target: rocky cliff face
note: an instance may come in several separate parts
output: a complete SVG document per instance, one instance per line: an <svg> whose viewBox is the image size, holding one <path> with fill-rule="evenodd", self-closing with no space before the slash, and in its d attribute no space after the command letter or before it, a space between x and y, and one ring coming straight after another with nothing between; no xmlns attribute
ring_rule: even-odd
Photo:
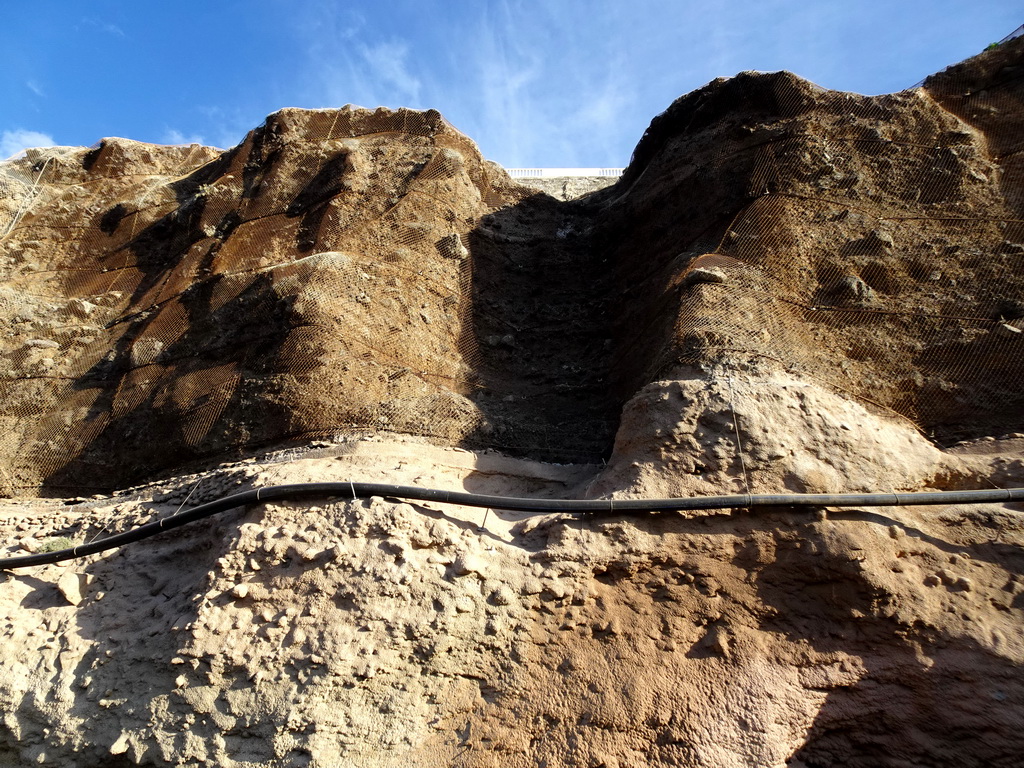
<svg viewBox="0 0 1024 768"><path fill-rule="evenodd" d="M513 495L623 498L746 492L959 489L1024 483L1024 241L1019 164L1021 39L930 78L921 89L875 98L824 91L789 74L742 74L683 97L652 122L618 184L567 202L515 185L434 111L279 111L230 152L106 139L93 149L49 148L3 166L0 178L0 313L9 332L0 342L2 529L11 553L101 536L239 488L309 480L376 480ZM262 504L101 557L12 572L0 586L2 765L186 765L1016 765L1021 752L1024 544L1020 505L727 513L574 519L479 512L447 505L325 499L323 504Z"/></svg>
<svg viewBox="0 0 1024 768"><path fill-rule="evenodd" d="M287 110L273 115L240 146L224 154L205 148L162 148L114 139L89 150L53 150L26 158L10 171L34 178L31 200L8 225L5 306L14 333L7 343L8 483L14 491L36 487L109 489L196 457L353 427L430 433L457 442L479 422L478 410L460 394L471 387L476 341L467 325L471 316L467 231L494 203L505 179L436 113Z"/></svg>

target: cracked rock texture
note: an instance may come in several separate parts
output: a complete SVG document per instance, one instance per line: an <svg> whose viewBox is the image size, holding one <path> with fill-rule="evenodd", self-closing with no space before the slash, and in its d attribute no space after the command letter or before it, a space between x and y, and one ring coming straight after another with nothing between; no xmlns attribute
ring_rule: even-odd
<svg viewBox="0 0 1024 768"><path fill-rule="evenodd" d="M652 122L620 182L567 201L514 184L434 111L279 111L235 149L157 147L111 138L92 149L48 148L0 167L0 392L0 557L52 550L103 537L237 491L284 483L357 480L542 498L648 498L750 493L945 490L1024 486L1020 82L1022 38L931 77L921 89L875 98L827 92L786 73L742 74L683 97ZM816 509L781 507L664 514L534 515L440 504L337 498L248 506L108 553L0 574L0 766L603 766L798 767L1020 766L1024 745L1024 504Z"/></svg>

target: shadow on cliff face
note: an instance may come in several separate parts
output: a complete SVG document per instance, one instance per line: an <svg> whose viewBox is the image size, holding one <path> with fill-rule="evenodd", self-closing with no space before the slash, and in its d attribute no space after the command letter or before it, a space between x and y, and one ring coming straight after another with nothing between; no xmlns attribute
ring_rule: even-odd
<svg viewBox="0 0 1024 768"><path fill-rule="evenodd" d="M58 434L72 428L79 451L66 453L44 480L41 492L54 495L122 487L152 474L203 457L231 454L245 447L289 438L295 420L284 387L302 378L284 351L296 326L311 324L296 311L298 292L274 290L279 277L268 271L223 271L215 266L221 248L242 221L238 206L256 196L277 155L264 149L267 128L254 131L250 146L241 145L167 186L173 190L177 207L134 235L122 223L132 213L120 202L101 217L100 229L114 244L102 271L121 269L138 274L123 314L106 327L111 349L68 385L69 399L86 405L80 423L51 425ZM329 160L288 206L285 216L299 219L296 248L309 251L323 219L324 199L341 191L347 156L344 152ZM241 202L209 204L206 189L231 168L241 151L247 151ZM86 164L98 162L87 155Z"/></svg>
<svg viewBox="0 0 1024 768"><path fill-rule="evenodd" d="M211 746L219 742L221 749L239 759L270 761L275 755L269 739L248 739L229 732L234 718L223 698L215 701L207 696L212 673L236 680L234 688L251 686L230 664L230 648L223 648L224 659L204 658L192 649L193 629L211 603L230 599L210 592L210 575L237 542L239 525L250 513L239 511L192 525L146 543L121 549L74 572L91 581L74 616L78 639L89 644L84 653L62 633L57 636L58 652L53 661L42 655L40 663L55 681L44 700L30 693L12 715L23 735L15 740L26 754L42 748L51 753L56 743L34 748L24 735L36 732L37 722L49 722L55 707L80 724L78 745L60 745L73 750L78 766L107 766L172 764L206 764ZM63 600L52 583L40 583L23 603L24 610L43 609ZM156 739L146 724L157 715L172 725ZM287 762L291 765L305 765L304 754L292 753ZM230 482L241 491L251 486L241 475ZM78 657L73 669L63 658ZM200 486L196 495L201 500L208 496ZM67 643L68 655L60 651Z"/></svg>
<svg viewBox="0 0 1024 768"><path fill-rule="evenodd" d="M1018 665L969 639L944 637L937 632L932 646L918 652L901 638L899 628L892 625L885 634L874 634L881 628L872 626L858 630L863 642L885 642L886 654L864 648L865 677L846 687L831 688L805 743L786 764L798 768L828 768L839 765L860 768L920 766L1008 767L1019 765L1024 742L1019 725L1024 689ZM850 652L850 646L819 640L815 647L820 651L840 650Z"/></svg>
<svg viewBox="0 0 1024 768"><path fill-rule="evenodd" d="M946 595L971 589L954 583L920 586L925 594L910 607L902 604L905 599L885 588L883 579L863 564L859 548L837 547L837 540L822 524L802 524L796 546L778 547L773 560L762 568L739 552L737 563L756 571L758 595L773 612L761 622L761 629L785 634L793 641L810 644L816 653L841 663L842 658L859 657L864 673L852 683L821 683L828 695L803 745L786 764L801 768L900 766L1017 766L1024 742L1018 721L1024 704L1024 684L1017 663L993 649L1003 642L993 628L984 629L985 614L993 610L964 602L959 616L952 598L942 610ZM988 562L1005 570L1011 581L1024 573L1024 550L992 541L960 546L898 523L882 515L853 511L843 514L830 514L830 519L849 519L865 525L887 523L911 540L923 541L949 553ZM985 647L975 639L979 631L995 638L993 647ZM939 612L934 624L921 616L921 607ZM953 635L950 630L962 621L965 630Z"/></svg>
<svg viewBox="0 0 1024 768"><path fill-rule="evenodd" d="M292 302L272 290L272 278L263 274L228 302L213 306L212 295L217 289L217 280L196 284L175 300L182 333L167 344L161 341L160 314L141 313L127 320L110 353L72 383L73 391L98 390L81 425L82 450L48 475L42 492L59 495L70 489L122 487L151 473L206 455L224 453L266 435L287 434L288 410L271 399L247 392L246 380L263 380L279 372L281 348L288 336Z"/></svg>
<svg viewBox="0 0 1024 768"><path fill-rule="evenodd" d="M585 199L561 202L545 194L537 194L486 216L470 235L472 316L464 332L476 336L480 358L470 363L478 370L480 387L472 396L486 419L465 441L466 448L494 447L514 455L564 463L595 462L610 454L620 406L609 390L609 358L611 350L610 273L602 245L591 236L594 216Z"/></svg>

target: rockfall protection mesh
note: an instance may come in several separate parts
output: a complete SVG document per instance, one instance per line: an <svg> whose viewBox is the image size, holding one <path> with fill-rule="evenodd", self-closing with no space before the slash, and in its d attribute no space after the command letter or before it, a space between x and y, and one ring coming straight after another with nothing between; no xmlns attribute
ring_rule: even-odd
<svg viewBox="0 0 1024 768"><path fill-rule="evenodd" d="M592 460L608 451L618 408L638 387L682 363L701 365L741 357L771 360L903 416L944 439L1023 428L1024 194L1020 170L1020 74L1000 72L1021 59L1017 40L928 80L925 89L872 98L821 91L788 75L744 75L687 96L652 123L621 183L578 203L560 204L513 185L435 112L285 110L226 154L199 146L163 148L111 140L92 150L49 150L4 166L0 179L0 228L4 260L0 310L11 324L0 351L0 492L111 488L185 461L300 437L382 429L563 460Z"/></svg>
<svg viewBox="0 0 1024 768"><path fill-rule="evenodd" d="M611 369L628 372L621 389L626 393L679 363L705 364L736 356L768 358L863 400L898 413L944 441L1024 429L1024 179L1021 174L1021 45L1010 51L992 51L984 67L972 60L929 79L926 89L873 98L837 93L817 93L784 74L777 75L771 88L736 77L715 94L698 95L657 119L639 147L625 182L641 188L649 177L664 185L656 204L644 201L648 239L619 242L619 283L626 286L619 345ZM639 247L648 253L642 264L623 255ZM726 110L743 115L730 123L719 115ZM642 215L626 204L627 216Z"/></svg>
<svg viewBox="0 0 1024 768"><path fill-rule="evenodd" d="M222 155L202 147L160 148L113 140L90 152L52 152L22 180L7 166L3 228L12 273L2 289L13 332L0 373L3 467L11 491L47 480L59 485L98 486L167 461L166 452L178 450L176 461L262 441L355 427L386 428L459 438L478 417L459 394L473 385L474 342L465 333L469 272L464 233L479 214L493 186L462 163L466 140L446 127L437 114L379 110L375 113L303 112L293 125L284 114L251 135L244 146Z"/></svg>

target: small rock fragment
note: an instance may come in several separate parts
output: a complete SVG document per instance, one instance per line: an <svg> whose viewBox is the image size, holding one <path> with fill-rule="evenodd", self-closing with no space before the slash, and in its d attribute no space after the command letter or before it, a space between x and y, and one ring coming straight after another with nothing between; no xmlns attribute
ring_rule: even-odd
<svg viewBox="0 0 1024 768"><path fill-rule="evenodd" d="M24 342L25 346L30 347L44 349L55 349L60 347L58 342L48 339L29 339Z"/></svg>
<svg viewBox="0 0 1024 768"><path fill-rule="evenodd" d="M84 575L72 571L68 571L62 575L58 581L57 586L60 592L71 605L76 606L83 601Z"/></svg>
<svg viewBox="0 0 1024 768"><path fill-rule="evenodd" d="M542 583L538 578L530 577L523 582L521 590L523 595L533 595L540 594L544 588Z"/></svg>
<svg viewBox="0 0 1024 768"><path fill-rule="evenodd" d="M122 732L116 741L111 746L109 750L110 754L115 755L124 754L128 749L129 744L128 739L128 732Z"/></svg>
<svg viewBox="0 0 1024 768"><path fill-rule="evenodd" d="M132 345L129 356L131 365L134 368L150 364L156 361L164 347L163 342L158 339L150 338L139 338Z"/></svg>
<svg viewBox="0 0 1024 768"><path fill-rule="evenodd" d="M874 293L870 287L859 277L854 275L848 275L840 279L835 288L834 293L840 301L847 303L856 303L861 304L869 302L873 297Z"/></svg>
<svg viewBox="0 0 1024 768"><path fill-rule="evenodd" d="M440 239L436 244L436 248L441 255L447 258L460 260L465 259L470 255L469 251L463 243L458 234L451 234Z"/></svg>
<svg viewBox="0 0 1024 768"><path fill-rule="evenodd" d="M731 649L728 634L722 629L718 627L712 627L705 638L705 642L708 648L717 654L728 659Z"/></svg>
<svg viewBox="0 0 1024 768"><path fill-rule="evenodd" d="M723 284L726 280L726 275L722 270L714 267L696 267L688 272L683 279L681 284L683 288L689 287L693 285L701 283L714 284Z"/></svg>
<svg viewBox="0 0 1024 768"><path fill-rule="evenodd" d="M513 603L515 599L515 596L507 586L503 585L493 592L492 597L493 600L496 605L509 605Z"/></svg>
<svg viewBox="0 0 1024 768"><path fill-rule="evenodd" d="M453 567L456 574L461 576L472 573L483 574L485 568L483 562L477 556L472 553L464 553L455 560Z"/></svg>
<svg viewBox="0 0 1024 768"><path fill-rule="evenodd" d="M878 230L874 230L866 236L858 240L850 242L846 247L851 253L860 254L876 254L891 249L894 244L893 238L889 233Z"/></svg>
<svg viewBox="0 0 1024 768"><path fill-rule="evenodd" d="M81 298L74 298L68 305L71 312L81 318L85 318L91 315L98 306Z"/></svg>

